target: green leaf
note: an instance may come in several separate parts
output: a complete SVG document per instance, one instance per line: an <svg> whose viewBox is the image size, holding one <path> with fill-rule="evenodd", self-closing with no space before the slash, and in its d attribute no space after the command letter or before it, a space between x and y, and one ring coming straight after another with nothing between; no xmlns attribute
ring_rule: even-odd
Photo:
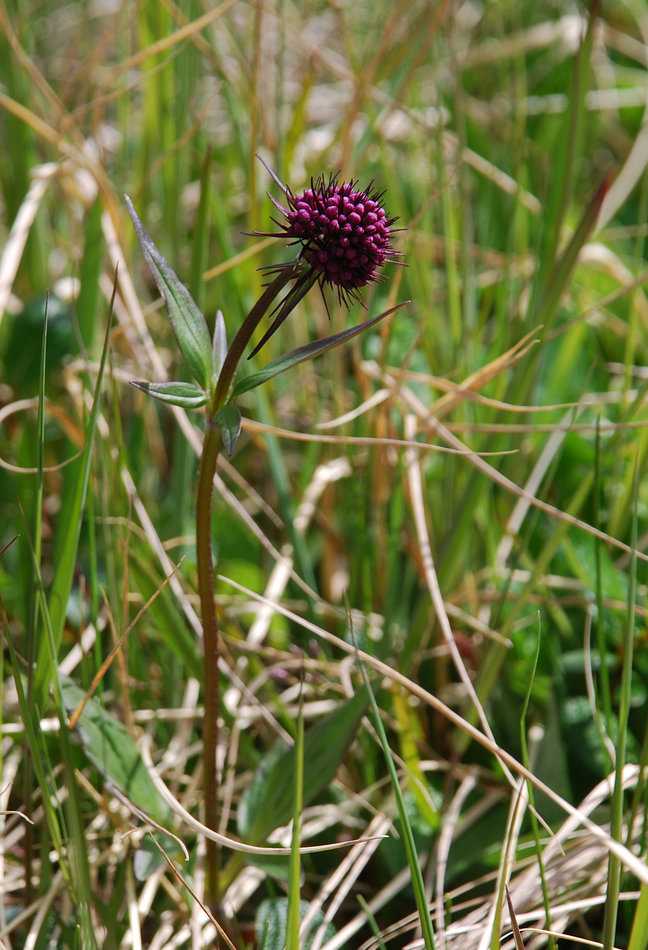
<svg viewBox="0 0 648 950"><path fill-rule="evenodd" d="M24 749L29 749L32 759L32 767L41 791L43 812L46 820L49 834L54 847L60 856L60 868L67 885L70 881L70 872L62 825L59 815L61 811L61 803L55 793L55 784L50 782L51 772L48 768L47 751L42 730L40 726L40 717L35 713L36 707L28 701L15 651L13 637L9 634L8 621L2 605L2 630L10 658L24 733ZM50 868L45 868L44 873L45 879L49 872Z"/></svg>
<svg viewBox="0 0 648 950"><path fill-rule="evenodd" d="M289 865L289 858L285 855L253 854L249 854L245 856L245 863L253 867L258 868L270 877L287 884L290 872Z"/></svg>
<svg viewBox="0 0 648 950"><path fill-rule="evenodd" d="M172 818L170 810L156 790L134 741L125 726L104 709L96 700L90 698L86 703L77 726L87 758L98 771L140 809L162 826L171 824ZM68 712L74 711L87 694L67 677L61 675L60 682L63 703ZM155 866L161 865L165 859L153 846L145 849L137 867L138 877L147 876ZM165 836L163 844L167 853L178 854L179 848L173 839Z"/></svg>
<svg viewBox="0 0 648 950"><path fill-rule="evenodd" d="M212 346L207 324L202 313L186 288L181 282L169 264L157 248L143 226L128 196L124 196L127 207L143 252L158 288L164 299L174 332L182 353L193 375L203 389L207 390L211 382L213 373L211 352Z"/></svg>
<svg viewBox="0 0 648 950"><path fill-rule="evenodd" d="M204 671L202 650L198 649L195 633L191 627L176 597L169 586L162 586L163 575L149 555L150 549L133 541L129 554L129 568L135 588L142 597L143 602L148 602L147 614L151 622L151 635L165 644L173 653L192 676L200 677ZM159 591L159 597L152 596Z"/></svg>
<svg viewBox="0 0 648 950"><path fill-rule="evenodd" d="M253 389L305 360L313 358L367 330L409 302L405 301L393 307L373 318L354 327L322 339L311 342L295 349L271 362L260 371L249 375L236 384L233 391L233 398Z"/></svg>
<svg viewBox="0 0 648 950"><path fill-rule="evenodd" d="M76 308L80 333L85 349L91 349L98 320L100 304L100 282L104 253L104 248L102 227L103 197L99 194L90 210L84 229L85 240L79 275L79 293Z"/></svg>
<svg viewBox="0 0 648 950"><path fill-rule="evenodd" d="M100 397L107 358L112 318L112 300L93 400L92 408L86 429L84 446L81 456L69 466L64 476L66 487L64 491L64 502L59 515L59 524L65 527L60 533L61 538L56 555L56 569L49 596L49 611L52 635L51 643L43 632L37 646L33 688L33 700L36 708L43 709L62 638L69 598L71 593L88 486L93 449L100 408Z"/></svg>
<svg viewBox="0 0 648 950"><path fill-rule="evenodd" d="M221 430L223 440L223 444L227 453L230 458L233 453L241 430L241 414L237 407L229 404L218 411L214 418L214 422Z"/></svg>
<svg viewBox="0 0 648 950"><path fill-rule="evenodd" d="M264 900L258 909L255 922L255 929L259 950L284 950L286 945L288 906L288 898L283 897ZM316 931L324 919L320 910L314 917L311 934L307 937L304 946L304 950L309 950L313 943ZM332 939L337 935L334 927L329 923L325 929L324 942ZM310 906L307 901L299 901L299 913L300 921L305 916Z"/></svg>
<svg viewBox="0 0 648 950"><path fill-rule="evenodd" d="M642 882L640 892L640 896L635 908L630 938L628 946L628 950L640 950L648 944L648 886Z"/></svg>
<svg viewBox="0 0 648 950"><path fill-rule="evenodd" d="M200 190L197 205L192 238L191 267L188 287L199 307L203 308L206 289L206 285L202 278L207 266L207 260L210 243L210 200L211 184L212 146L208 145L200 170Z"/></svg>
<svg viewBox="0 0 648 950"><path fill-rule="evenodd" d="M131 384L149 395L168 404L176 405L186 409L198 409L207 402L207 393L194 383L179 381L172 381L161 383L150 383L146 381L131 380Z"/></svg>
<svg viewBox="0 0 648 950"><path fill-rule="evenodd" d="M212 344L212 362L214 373L217 378L222 368L227 352L227 344L226 329L222 311L218 310L216 314Z"/></svg>
<svg viewBox="0 0 648 950"><path fill-rule="evenodd" d="M596 190L582 214L579 222L570 240L562 253L555 263L553 270L549 276L543 293L538 312L538 319L545 324L550 322L558 306L562 295L582 249L589 237L597 221L601 207L610 185L612 173L608 173Z"/></svg>
<svg viewBox="0 0 648 950"><path fill-rule="evenodd" d="M288 823L293 814L294 792L294 772L297 762L295 749L279 742L268 753L243 794L238 811L238 830L241 838L251 844L265 840L272 831ZM304 735L304 761L308 763L303 782L303 801L305 806L333 780L360 723L368 702L367 690L363 687L349 700L341 704L334 712L323 718Z"/></svg>
<svg viewBox="0 0 648 950"><path fill-rule="evenodd" d="M384 755L395 797L401 825L401 829L411 876L411 881L417 906L425 950L435 950L435 942L430 912L427 902L425 884L418 855L412 826L408 816L405 800L400 785L399 779L380 714L379 708L363 663L359 661L362 676L368 694L376 730Z"/></svg>
<svg viewBox="0 0 648 950"><path fill-rule="evenodd" d="M288 892L288 900L285 950L300 950L300 930L301 908L300 894L301 874L301 864L299 851L301 836L301 819L303 807L304 753L303 685L302 681L300 692L297 725L294 749L295 753L295 767L293 773L294 792L293 799L293 814Z"/></svg>
<svg viewBox="0 0 648 950"><path fill-rule="evenodd" d="M135 804L159 823L170 822L171 813L167 805L160 797L150 777L134 741L124 725L106 710L94 699L90 698L86 703L77 725L87 757L102 775L120 790ZM87 694L69 678L61 675L61 688L64 705L68 713L73 712L85 698Z"/></svg>

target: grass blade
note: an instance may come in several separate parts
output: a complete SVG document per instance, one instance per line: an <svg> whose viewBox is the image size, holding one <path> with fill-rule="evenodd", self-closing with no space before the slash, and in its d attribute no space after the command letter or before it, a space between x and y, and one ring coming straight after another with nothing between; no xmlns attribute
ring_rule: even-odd
<svg viewBox="0 0 648 950"><path fill-rule="evenodd" d="M55 575L49 598L49 614L52 632L53 652L46 636L42 635L36 647L36 666L33 685L33 698L37 709L43 709L62 637L69 597L71 592L89 477L95 436L99 414L101 390L108 353L114 300L117 287L117 274L115 278L102 354L98 372L92 408L86 432L85 443L81 456L70 468L70 478L76 478L67 509L61 511L60 520L65 526L62 543L58 555Z"/></svg>
<svg viewBox="0 0 648 950"><path fill-rule="evenodd" d="M301 816L303 805L304 779L304 730L303 707L303 684L300 693L296 735L295 739L294 796L293 821L291 844L291 852L289 866L288 899L288 911L286 941L286 950L300 950L300 876L301 864L299 851L300 845L300 836Z"/></svg>
<svg viewBox="0 0 648 950"><path fill-rule="evenodd" d="M613 173L608 173L596 190L585 209L577 226L565 249L556 261L552 272L547 281L539 306L538 311L534 318L543 323L546 328L550 326L562 295L582 249L595 226L604 199L609 189Z"/></svg>
<svg viewBox="0 0 648 950"><path fill-rule="evenodd" d="M81 337L86 351L92 347L99 314L100 294L100 281L103 257L103 247L102 222L103 204L100 195L95 201L88 214L83 255L80 266L80 287L76 310Z"/></svg>
<svg viewBox="0 0 648 950"><path fill-rule="evenodd" d="M426 950L436 950L431 918L426 896L423 876L417 854L412 828L407 815L405 803L385 731L381 720L380 711L367 674L363 664L358 660L363 680L368 693L375 726L387 765L397 806L403 838L417 906L424 943Z"/></svg>
<svg viewBox="0 0 648 950"><path fill-rule="evenodd" d="M506 898L507 902L512 926L514 935L516 950L525 950L515 913L508 887L506 887Z"/></svg>
<svg viewBox="0 0 648 950"><path fill-rule="evenodd" d="M287 748L282 743L273 747L260 766L243 794L237 814L239 835L249 843L257 843L265 839L274 829L288 823L293 813L293 777L297 764L297 750L295 746ZM304 734L304 757L309 763L309 768L303 780L302 797L306 804L332 781L364 715L367 703L367 694L361 689L349 700L321 719Z"/></svg>
<svg viewBox="0 0 648 950"><path fill-rule="evenodd" d="M540 830L535 804L534 788L531 782L527 781L527 789L532 837L535 843L535 848L545 913L545 927L549 932L551 928L550 899L547 884L542 849ZM527 737L527 715L540 657L541 639L541 626L539 621L535 654L531 667L531 674L521 713L520 734L521 760L527 769L531 770L532 766L529 755ZM513 912L511 901L507 886L506 894L513 923L517 927ZM548 950L555 950L555 940L551 934L548 938Z"/></svg>
<svg viewBox="0 0 648 950"><path fill-rule="evenodd" d="M615 841L621 841L623 837L624 807L623 774L626 762L627 750L628 722L631 705L632 673L634 653L634 639L637 575L636 549L637 545L637 512L639 485L637 462L635 463L634 508L632 523L632 554L628 571L629 581L627 618L625 628L625 641L623 645L623 660L618 721L618 734L616 744L615 778L612 798L611 835ZM617 855L610 853L608 863L608 877L603 930L603 942L605 950L611 950L615 945L615 935L619 901L621 874L621 864Z"/></svg>
<svg viewBox="0 0 648 950"><path fill-rule="evenodd" d="M648 886L642 883L639 900L635 909L630 938L628 945L628 950L643 950L648 944Z"/></svg>
<svg viewBox="0 0 648 950"><path fill-rule="evenodd" d="M63 810L64 820L59 823L51 803L59 798L56 790L49 788L43 762L48 760L47 747L39 747L40 728L37 724L38 708L29 702L22 689L21 679L14 652L11 648L16 686L34 761L39 760L36 771L44 797L51 798L49 811L46 807L50 834L54 828L59 847L58 852L62 870L67 856L67 866L63 873L67 888L75 907L81 946L90 950L97 946L92 913L93 900L90 885L90 869L86 833L69 736L69 729L63 704L59 672L55 658L54 636L39 567L36 562L34 547L30 544L35 576L46 634L44 641L49 650L49 656L53 675L54 695L59 724L59 752L64 772L64 784L67 796Z"/></svg>

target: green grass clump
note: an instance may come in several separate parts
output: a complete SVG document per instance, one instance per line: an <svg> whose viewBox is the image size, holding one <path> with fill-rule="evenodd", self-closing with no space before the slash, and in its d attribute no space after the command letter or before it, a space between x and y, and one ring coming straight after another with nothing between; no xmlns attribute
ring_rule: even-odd
<svg viewBox="0 0 648 950"><path fill-rule="evenodd" d="M0 942L10 947L214 946L214 909L223 947L303 945L331 950L398 946L495 947L511 930L506 885L525 946L539 927L555 948L583 935L608 948L646 946L647 579L646 295L645 51L641 9L604 6L296 3L61 3L0 2L0 590L3 612L0 820ZM402 256L350 311L312 292L242 372L257 373L280 355L412 301L362 334L236 398L244 423L234 455L219 457L211 519L220 655L221 726L217 751L221 893L218 907L206 897L203 756L204 665L194 517L204 415L148 400L130 381L188 379L171 326L137 244L122 196L129 194L147 231L206 316L210 334L221 309L230 343L264 288L263 268L289 259L285 246L251 233L276 231L266 191L283 198L257 154L297 193L324 172L374 183L397 222L394 245ZM356 646L384 727L366 712ZM400 789L395 789L384 761L383 730ZM422 886L429 913L421 931Z"/></svg>

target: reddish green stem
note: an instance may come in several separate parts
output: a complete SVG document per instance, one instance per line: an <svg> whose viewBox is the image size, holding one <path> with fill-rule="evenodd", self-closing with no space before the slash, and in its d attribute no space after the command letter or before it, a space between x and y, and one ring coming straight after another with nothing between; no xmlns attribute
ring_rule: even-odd
<svg viewBox="0 0 648 950"><path fill-rule="evenodd" d="M229 348L219 376L212 404L213 413L225 404L231 387L237 367L252 336L262 318L274 300L281 291L298 273L301 265L296 264L290 267L284 267L271 283L267 286L259 299L252 308L237 332Z"/></svg>
<svg viewBox="0 0 648 950"><path fill-rule="evenodd" d="M221 441L221 432L207 417L200 464L196 508L196 547L198 582L203 628L204 666L204 709L203 754L205 800L205 823L211 830L217 830L219 814L216 757L218 742L218 721L220 706L218 661L219 657L218 624L215 601L211 527L213 484ZM219 901L219 878L220 850L217 843L209 839L206 843L206 896L208 906L215 912Z"/></svg>
<svg viewBox="0 0 648 950"><path fill-rule="evenodd" d="M223 364L215 390L206 412L206 422L199 471L196 511L196 546L198 585L202 616L204 656L204 702L203 757L205 797L205 823L211 830L217 830L219 815L217 770L218 722L220 710L219 679L219 635L214 589L214 571L212 555L212 510L213 484L222 438L220 430L213 422L217 412L226 404L238 364L258 324L277 295L294 276L298 267L283 269L265 290L244 321L233 340ZM206 843L206 901L212 912L219 915L220 885L220 846L209 838Z"/></svg>

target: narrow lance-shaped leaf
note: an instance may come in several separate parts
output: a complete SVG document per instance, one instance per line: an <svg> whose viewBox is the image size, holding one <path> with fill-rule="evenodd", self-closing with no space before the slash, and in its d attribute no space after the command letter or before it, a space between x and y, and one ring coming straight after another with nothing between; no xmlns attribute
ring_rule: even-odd
<svg viewBox="0 0 648 950"><path fill-rule="evenodd" d="M169 381L162 383L154 383L138 380L132 380L130 384L151 396L161 401L187 409L198 409L207 402L207 393L194 383L181 381Z"/></svg>
<svg viewBox="0 0 648 950"><path fill-rule="evenodd" d="M628 950L642 950L648 943L648 885L642 883L640 892L640 896L635 909L628 946Z"/></svg>
<svg viewBox="0 0 648 950"><path fill-rule="evenodd" d="M154 243L144 228L128 196L124 196L129 214L132 220L140 245L159 290L164 299L172 326L181 351L193 375L204 390L208 389L213 376L212 357L212 343L205 318L188 291Z"/></svg>
<svg viewBox="0 0 648 950"><path fill-rule="evenodd" d="M274 360L260 371L249 375L236 384L233 391L233 398L249 391L291 368L301 362L313 358L369 329L383 319L411 301L404 301L377 316L354 327L322 339L310 342L287 353Z"/></svg>

